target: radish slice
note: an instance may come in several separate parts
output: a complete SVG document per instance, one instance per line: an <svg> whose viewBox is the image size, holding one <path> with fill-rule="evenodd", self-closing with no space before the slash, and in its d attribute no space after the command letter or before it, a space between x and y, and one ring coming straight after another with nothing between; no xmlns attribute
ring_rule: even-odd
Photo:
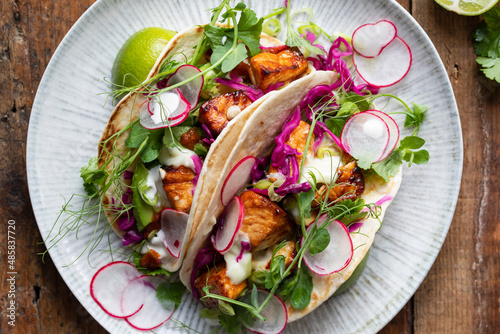
<svg viewBox="0 0 500 334"><path fill-rule="evenodd" d="M270 334L279 334L284 330L287 324L288 318L287 308L281 299L274 295L273 295L269 302L260 313L266 320L264 322L257 318L252 318L252 316L244 317L240 317L244 327L250 331L255 333ZM260 306L270 293L264 290L258 289L257 300ZM251 290L242 297L241 301L251 305ZM255 319L250 323L247 319Z"/></svg>
<svg viewBox="0 0 500 334"><path fill-rule="evenodd" d="M226 206L236 193L244 186L250 181L252 168L255 164L256 158L252 156L247 156L241 160L234 166L225 180L222 187L221 196L221 201L224 206Z"/></svg>
<svg viewBox="0 0 500 334"><path fill-rule="evenodd" d="M187 117L191 108L191 104L186 99L180 89L175 89L173 90L164 92L151 96L147 104L143 104L140 108L140 122L143 127L147 129L155 129L175 126L183 122Z"/></svg>
<svg viewBox="0 0 500 334"><path fill-rule="evenodd" d="M187 101L193 109L198 104L199 98L202 88L204 84L204 79L201 74L198 78L194 79L183 85L179 87ZM202 72L197 67L190 65L182 65L168 78L167 82L167 86L171 86L178 83L182 82Z"/></svg>
<svg viewBox="0 0 500 334"><path fill-rule="evenodd" d="M346 267L352 259L353 253L353 244L347 228L343 223L338 220L333 220L326 228L330 235L330 243L322 252L312 255L310 253L308 248L304 256L304 262L310 270L320 276L323 276L338 272ZM327 219L327 215L323 214L316 222L317 226L321 226L323 222ZM314 224L311 224L307 229L308 233ZM304 242L304 236L301 241Z"/></svg>
<svg viewBox="0 0 500 334"><path fill-rule="evenodd" d="M382 117L368 112L361 112L350 117L344 126L341 135L341 141L345 151L358 160L362 159L363 161L371 163L379 161L386 151L386 149L391 141L389 127Z"/></svg>
<svg viewBox="0 0 500 334"><path fill-rule="evenodd" d="M233 244L236 236L241 227L244 217L245 210L241 198L238 196L234 196L232 200L230 201L222 218L221 222L217 231L212 241L214 247L219 253L223 254L229 250Z"/></svg>
<svg viewBox="0 0 500 334"><path fill-rule="evenodd" d="M161 229L163 233L163 242L169 253L175 258L179 258L181 252L182 246L182 241L184 237L186 230L187 223L189 215L183 212L179 211L169 208L165 208L161 213Z"/></svg>
<svg viewBox="0 0 500 334"><path fill-rule="evenodd" d="M122 310L121 304L119 296L121 296L128 284L135 279L141 276L141 273L131 264L127 262L118 261L110 263L99 269L93 277L90 284L90 292L92 297L101 308L109 315L118 318L124 318L129 317L137 313L142 307L142 303L139 301L130 305L124 310Z"/></svg>
<svg viewBox="0 0 500 334"><path fill-rule="evenodd" d="M409 47L401 38L397 37L389 44L385 47L379 55L374 58L366 58L357 53L353 53L353 63L358 73L363 80L375 87L387 87L395 84L403 79L410 69L412 61L412 55Z"/></svg>
<svg viewBox="0 0 500 334"><path fill-rule="evenodd" d="M383 119L388 126L389 130L389 141L387 147L382 155L379 159L379 161L383 160L388 157L395 148L399 140L400 134L399 128L397 124L393 118L385 113L381 111L375 110L368 110L367 112L375 115Z"/></svg>
<svg viewBox="0 0 500 334"><path fill-rule="evenodd" d="M355 30L352 36L352 45L355 52L364 57L371 58L378 56L386 46L390 44L397 36L397 27L391 22L384 19L373 24L364 24Z"/></svg>
<svg viewBox="0 0 500 334"><path fill-rule="evenodd" d="M133 327L140 330L151 330L160 326L170 319L175 309L174 304L167 306L159 301L156 296L156 290L160 284L167 282L166 279L156 276L151 276L143 275L130 282L130 283L124 291L122 298L123 303L132 299L140 293L139 299L142 299L143 305L139 312L127 318L126 321Z"/></svg>

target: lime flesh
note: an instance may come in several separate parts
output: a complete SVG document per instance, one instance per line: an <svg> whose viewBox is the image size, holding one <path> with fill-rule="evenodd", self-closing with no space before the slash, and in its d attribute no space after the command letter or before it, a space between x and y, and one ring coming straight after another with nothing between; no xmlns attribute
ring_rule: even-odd
<svg viewBox="0 0 500 334"><path fill-rule="evenodd" d="M453 11L461 15L472 16L481 14L487 11L493 7L500 0L435 0L437 3L448 10Z"/></svg>

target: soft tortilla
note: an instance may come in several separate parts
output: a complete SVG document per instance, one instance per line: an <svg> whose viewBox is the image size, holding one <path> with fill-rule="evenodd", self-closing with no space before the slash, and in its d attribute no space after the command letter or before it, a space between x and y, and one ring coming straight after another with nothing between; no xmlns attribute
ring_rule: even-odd
<svg viewBox="0 0 500 334"><path fill-rule="evenodd" d="M216 184L220 182L219 168L226 163L227 157L234 148L234 144L239 136L247 120L262 102L276 93L270 92L251 104L229 123L211 146L199 177L193 199L192 209L188 221L185 235L182 246L181 254L178 259L170 256L162 265L166 270L173 272L179 269L193 234L197 229L199 221L194 219L193 210L196 202L208 203L213 195ZM162 63L168 58L181 61L191 57L195 51L193 47L201 40L204 30L202 26L195 26L179 33L173 37L162 52L148 76L148 80L158 74ZM139 107L146 99L142 94L132 93L124 97L115 108L102 135L101 142L105 141L126 127L134 120L139 117ZM126 147L126 141L131 130L127 130L117 138L110 140L106 146L106 151L99 145L99 165L103 164L110 159L114 160L107 165L107 171L111 171L114 165L120 162L120 157L124 156L131 150ZM117 189L114 183L108 190L103 199L103 203L107 208L112 202L112 198L121 198L121 194L126 189ZM117 217L113 210L105 210L107 219L112 225L113 230L121 237L124 233L120 230L115 222ZM261 43L266 46L278 46L284 43L269 36L261 36ZM115 144L114 152L117 156L111 157L108 153ZM128 169L132 172L135 168L135 163Z"/></svg>
<svg viewBox="0 0 500 334"><path fill-rule="evenodd" d="M295 81L286 88L264 101L248 120L227 162L219 176L219 180L224 180L235 165L243 158L247 156L263 157L271 153L274 146L274 138L281 132L283 123L295 110L309 90L318 85L324 84L331 85L337 80L337 75L333 72L319 71ZM380 222L372 218L367 218L360 230L360 233L352 235L353 246L356 250L349 265L339 273L321 277L312 273L314 286L310 303L305 309L297 310L287 303L289 321L294 321L309 313L330 297L340 285L349 278L357 265L362 259L372 244L375 233L380 227ZM195 258L205 243L224 208L221 203L220 198L223 182L218 182L214 188L214 195L209 202L198 201L194 213L194 219L200 221L197 228L192 235L193 239L180 272L181 280L187 288L191 289L190 280ZM379 177L367 178L365 185L365 191L362 197L366 203L374 203L387 195L394 197L401 183L401 172L387 184ZM382 205L381 219L391 200Z"/></svg>

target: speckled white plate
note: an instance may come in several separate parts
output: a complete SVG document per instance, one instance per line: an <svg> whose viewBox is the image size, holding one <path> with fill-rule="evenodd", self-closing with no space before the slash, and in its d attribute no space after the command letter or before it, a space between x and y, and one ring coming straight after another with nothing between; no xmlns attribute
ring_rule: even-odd
<svg viewBox="0 0 500 334"><path fill-rule="evenodd" d="M349 292L330 300L303 320L288 325L286 333L373 333L383 327L405 304L419 286L436 258L449 228L459 192L463 159L461 131L456 103L446 72L436 51L428 37L411 16L394 1L337 0L294 1L292 5L294 9L310 5L314 10L314 21L327 31L351 34L356 27L364 23L388 19L396 24L400 36L408 42L413 52L413 66L408 76L396 86L384 91L396 94L410 103L415 102L429 106L428 116L419 134L427 140L426 147L432 157L428 165L405 168L403 184L397 197L388 211L382 228L377 235L365 272L359 281ZM112 109L102 93L109 90L103 78L110 78L113 60L122 43L137 30L151 25L180 30L187 26L208 22L211 13L207 9L217 6L216 0L185 1L181 0L100 0L81 17L61 43L48 66L38 89L30 120L27 147L27 171L32 205L42 236L46 237L53 224L65 198L83 191L78 171L96 152L96 146ZM131 328L124 321L108 317L89 296L89 282L95 271L110 260L108 253L94 252L90 260L95 268L90 267L85 256L69 267L63 267L77 257L92 235L92 228L83 227L78 238L71 234L51 249L50 254L62 277L78 299L94 318L111 333L131 332ZM181 307L173 317L204 333L211 330L197 315L198 305L186 294ZM260 14L283 5L281 1L249 1L252 8ZM157 332L186 332L175 328L177 324L171 321ZM113 248L119 248L121 242L112 235Z"/></svg>

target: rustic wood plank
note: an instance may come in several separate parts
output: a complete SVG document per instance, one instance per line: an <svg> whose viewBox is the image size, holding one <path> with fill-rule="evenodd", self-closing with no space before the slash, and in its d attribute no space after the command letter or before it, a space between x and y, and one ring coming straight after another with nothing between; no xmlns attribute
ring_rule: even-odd
<svg viewBox="0 0 500 334"><path fill-rule="evenodd" d="M497 87L479 73L472 44L472 33L480 21L479 17L464 17L447 11L431 1L414 1L413 15L427 32L435 44L448 72L457 100L463 129L465 157L461 191L453 223L438 259L415 296L415 333L482 333L493 332L499 328L499 301L500 293L498 276L499 270L498 242L500 234L497 225L499 211L497 203L500 199L499 184L499 170L496 161L500 139L497 128L499 124L500 100Z"/></svg>
<svg viewBox="0 0 500 334"><path fill-rule="evenodd" d="M25 174L25 156L28 122L36 89L51 56L66 33L73 24L94 1L84 0L76 2L47 0L39 1L11 1L0 2L0 74L0 111L1 115L0 130L0 146L3 157L0 161L0 215L2 219L4 231L0 234L1 253L0 261L1 267L0 278L6 289L7 269L5 249L7 245L7 228L8 220L15 220L16 234L16 291L14 299L16 303L16 327L9 326L6 309L9 300L6 295L2 299L2 316L0 320L0 332L19 333L106 333L90 316L71 293L48 257L45 264L41 264L41 258L36 254L45 250L31 208Z"/></svg>

